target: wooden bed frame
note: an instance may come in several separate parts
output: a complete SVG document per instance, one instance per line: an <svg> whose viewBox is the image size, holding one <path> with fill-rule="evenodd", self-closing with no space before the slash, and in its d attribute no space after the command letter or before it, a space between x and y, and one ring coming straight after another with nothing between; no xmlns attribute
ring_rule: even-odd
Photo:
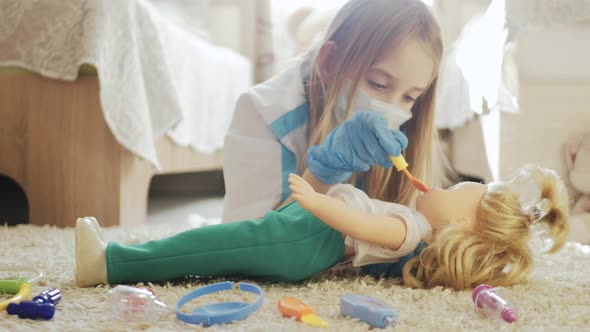
<svg viewBox="0 0 590 332"><path fill-rule="evenodd" d="M24 70L1 70L0 75L0 175L6 175L19 184L27 195L29 211L29 223L37 225L49 224L62 227L73 226L77 218L83 216L95 216L103 226L143 224L146 220L148 192L151 178L157 173L151 164L123 148L116 140L105 122L99 99L99 81L97 75L81 75L74 83L48 79ZM257 21L260 15L258 6L266 3L237 0L212 0L211 4L208 29L215 44L235 50L255 62L257 54ZM156 147L162 170L157 174L196 172L222 169L221 150L209 155L201 154L190 148L177 146L165 135L157 141Z"/></svg>
<svg viewBox="0 0 590 332"><path fill-rule="evenodd" d="M33 73L21 72L0 75L0 174L7 175L18 183L27 194L29 209L29 223L38 225L49 224L63 227L75 225L76 218L82 216L96 216L103 226L143 224L146 220L149 183L156 170L150 164L123 148L116 140L105 122L99 99L98 76L83 76L73 83L47 79ZM200 154L187 147L180 147L165 136L157 140L157 153L163 169L159 174L204 171L222 168L221 150L211 155Z"/></svg>

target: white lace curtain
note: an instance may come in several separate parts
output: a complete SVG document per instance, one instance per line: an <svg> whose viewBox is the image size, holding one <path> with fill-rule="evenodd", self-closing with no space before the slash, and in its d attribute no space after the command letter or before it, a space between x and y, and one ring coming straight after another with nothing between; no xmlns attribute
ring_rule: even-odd
<svg viewBox="0 0 590 332"><path fill-rule="evenodd" d="M511 43L518 40L518 32L524 29L531 29L566 24L590 18L590 0L501 0L485 1L435 0L435 10L439 17L445 38L446 52L441 70L437 108L437 127L453 129L461 127L476 114L480 114L486 110L494 110L513 112L518 111L518 74Z"/></svg>
<svg viewBox="0 0 590 332"><path fill-rule="evenodd" d="M500 112L505 111L519 111L518 96L518 69L511 43L518 40L519 32L525 29L545 28L551 26L566 24L590 18L590 0L503 0L481 1L437 0L436 4L446 41L447 48L441 71L437 102L436 123L439 128L457 129L479 113L486 157L493 180L499 178L500 162Z"/></svg>

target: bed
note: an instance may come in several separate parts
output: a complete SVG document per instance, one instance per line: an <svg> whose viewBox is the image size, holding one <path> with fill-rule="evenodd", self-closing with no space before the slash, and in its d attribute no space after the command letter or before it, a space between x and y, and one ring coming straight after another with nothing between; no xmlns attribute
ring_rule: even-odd
<svg viewBox="0 0 590 332"><path fill-rule="evenodd" d="M15 0L0 0L0 11L4 24L0 23L0 174L8 176L20 185L28 197L29 223L39 225L73 226L77 217L88 215L96 216L103 225L137 225L145 222L149 184L153 175L222 169L221 151L224 133L229 125L236 97L256 80L254 62L257 51L254 46L257 6L265 1L207 0L207 16L212 24L202 24L203 37L193 33L171 18L157 2L135 1L78 0L22 2Z"/></svg>

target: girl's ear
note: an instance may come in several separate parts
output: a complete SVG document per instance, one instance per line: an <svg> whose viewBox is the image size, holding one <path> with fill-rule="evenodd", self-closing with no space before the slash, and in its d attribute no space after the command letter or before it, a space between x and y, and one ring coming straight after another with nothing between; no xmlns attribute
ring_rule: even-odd
<svg viewBox="0 0 590 332"><path fill-rule="evenodd" d="M318 54L318 65L320 73L320 79L325 86L330 80L330 76L334 74L334 66L336 62L337 56L337 47L336 43L332 41L328 41L320 47Z"/></svg>

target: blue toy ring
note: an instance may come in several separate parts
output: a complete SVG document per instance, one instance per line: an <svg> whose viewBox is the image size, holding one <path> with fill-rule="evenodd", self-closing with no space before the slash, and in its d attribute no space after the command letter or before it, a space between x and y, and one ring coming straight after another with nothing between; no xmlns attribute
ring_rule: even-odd
<svg viewBox="0 0 590 332"><path fill-rule="evenodd" d="M226 323L236 320L242 319L248 316L257 310L263 304L263 297L261 288L255 285L247 283L239 283L239 290L257 294L258 296L254 303L238 302L225 302L209 304L194 309L191 314L187 314L180 311L181 307L190 301L201 296L211 293L233 289L233 282L226 281L205 286L190 292L182 297L178 300L175 307L177 318L184 322L194 324L203 324L207 326Z"/></svg>

